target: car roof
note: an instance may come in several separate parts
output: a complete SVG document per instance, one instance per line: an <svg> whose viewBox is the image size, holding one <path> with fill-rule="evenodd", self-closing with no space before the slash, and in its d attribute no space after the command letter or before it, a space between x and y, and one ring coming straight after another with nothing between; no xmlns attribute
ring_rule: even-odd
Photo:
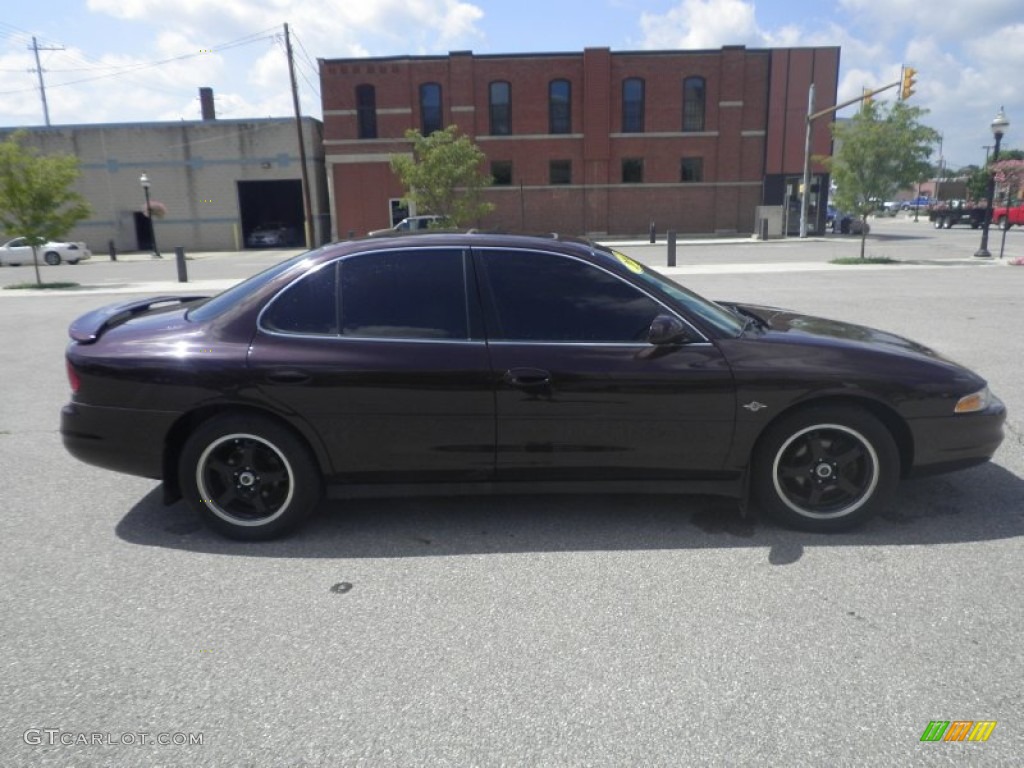
<svg viewBox="0 0 1024 768"><path fill-rule="evenodd" d="M560 235L556 233L536 234L467 230L433 230L419 233L393 232L383 236L369 236L352 240L339 241L324 249L337 257L339 247L350 253L399 248L473 247L480 248L513 248L554 251L590 255L607 249L585 238Z"/></svg>

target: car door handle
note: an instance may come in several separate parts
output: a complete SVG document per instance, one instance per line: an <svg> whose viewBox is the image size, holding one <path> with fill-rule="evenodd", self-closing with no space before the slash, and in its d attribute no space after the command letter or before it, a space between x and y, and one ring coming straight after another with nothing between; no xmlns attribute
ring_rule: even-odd
<svg viewBox="0 0 1024 768"><path fill-rule="evenodd" d="M551 381L551 375L549 371L541 369L531 368L515 368L507 371L504 375L504 381L509 385L520 388L538 388L550 385Z"/></svg>
<svg viewBox="0 0 1024 768"><path fill-rule="evenodd" d="M297 370L280 370L269 372L266 376L267 382L282 384L301 384L308 383L312 377L307 373Z"/></svg>

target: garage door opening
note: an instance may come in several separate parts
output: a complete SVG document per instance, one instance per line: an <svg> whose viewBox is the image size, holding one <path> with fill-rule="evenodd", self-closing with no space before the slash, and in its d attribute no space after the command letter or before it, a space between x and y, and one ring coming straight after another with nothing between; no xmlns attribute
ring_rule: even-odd
<svg viewBox="0 0 1024 768"><path fill-rule="evenodd" d="M266 181L237 181L243 241L248 248L268 247L294 248L306 246L301 179Z"/></svg>

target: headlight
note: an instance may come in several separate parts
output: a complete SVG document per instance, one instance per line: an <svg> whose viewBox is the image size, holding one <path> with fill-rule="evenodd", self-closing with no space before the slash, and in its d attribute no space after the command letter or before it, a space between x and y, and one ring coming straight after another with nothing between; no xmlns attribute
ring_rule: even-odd
<svg viewBox="0 0 1024 768"><path fill-rule="evenodd" d="M958 401L955 407L955 413L972 413L986 409L990 405L992 398L989 389L986 387L976 392L962 397Z"/></svg>

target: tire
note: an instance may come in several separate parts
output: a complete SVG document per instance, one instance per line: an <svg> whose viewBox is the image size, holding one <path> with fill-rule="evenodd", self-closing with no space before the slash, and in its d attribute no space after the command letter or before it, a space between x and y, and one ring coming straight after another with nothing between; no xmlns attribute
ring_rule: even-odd
<svg viewBox="0 0 1024 768"><path fill-rule="evenodd" d="M78 258L73 260L69 260L66 262L70 265L77 265L79 262Z"/></svg>
<svg viewBox="0 0 1024 768"><path fill-rule="evenodd" d="M996 222L998 229L1003 230L1009 230L1008 219L1004 216L1000 216Z"/></svg>
<svg viewBox="0 0 1024 768"><path fill-rule="evenodd" d="M955 223L953 217L948 218L944 219L944 227L947 229L951 229Z"/></svg>
<svg viewBox="0 0 1024 768"><path fill-rule="evenodd" d="M933 221L933 227L936 229L941 229L942 227L942 220L940 217L936 217Z"/></svg>
<svg viewBox="0 0 1024 768"><path fill-rule="evenodd" d="M807 408L785 416L767 430L758 444L753 457L752 488L764 511L784 525L811 532L837 532L856 526L873 516L891 500L900 474L899 452L892 436L886 427L870 413L852 406L822 406Z"/></svg>
<svg viewBox="0 0 1024 768"><path fill-rule="evenodd" d="M303 441L276 421L257 415L226 414L204 423L187 439L179 458L179 481L183 497L209 527L230 538L249 541L267 540L281 536L295 529L311 514L322 494L322 480L314 458Z"/></svg>
<svg viewBox="0 0 1024 768"><path fill-rule="evenodd" d="M61 262L61 257L57 252L51 251L44 254L44 260L46 264L52 266L58 266Z"/></svg>

